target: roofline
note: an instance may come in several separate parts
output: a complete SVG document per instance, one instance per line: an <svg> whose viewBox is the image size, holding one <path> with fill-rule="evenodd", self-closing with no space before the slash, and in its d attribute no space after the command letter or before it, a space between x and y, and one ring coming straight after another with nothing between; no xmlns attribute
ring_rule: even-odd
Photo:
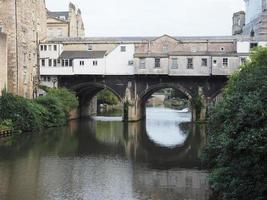
<svg viewBox="0 0 267 200"><path fill-rule="evenodd" d="M47 16L51 18L65 23L69 23L69 21L68 20L64 20L53 16L47 14ZM52 24L48 22L46 22L49 24ZM56 24L56 23L55 22L55 24Z"/></svg>

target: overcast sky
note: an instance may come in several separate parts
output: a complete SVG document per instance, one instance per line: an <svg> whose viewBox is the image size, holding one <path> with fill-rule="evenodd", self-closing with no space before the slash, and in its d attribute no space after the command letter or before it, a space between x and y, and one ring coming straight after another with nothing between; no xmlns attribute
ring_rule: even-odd
<svg viewBox="0 0 267 200"><path fill-rule="evenodd" d="M86 36L157 36L165 34L176 36L201 36L224 35L231 35L232 19L232 14L237 11L244 10L244 5L243 0L71 0L75 5L81 9L86 31ZM63 11L68 9L69 0L46 0L47 8L52 11Z"/></svg>

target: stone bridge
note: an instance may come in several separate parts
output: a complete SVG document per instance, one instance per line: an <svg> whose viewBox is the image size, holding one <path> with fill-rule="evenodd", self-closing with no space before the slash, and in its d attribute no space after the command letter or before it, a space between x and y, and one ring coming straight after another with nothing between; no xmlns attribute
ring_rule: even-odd
<svg viewBox="0 0 267 200"><path fill-rule="evenodd" d="M156 91L167 88L171 88L177 91L183 95L183 97L189 100L191 106L192 116L192 121L205 121L209 102L220 93L227 80L227 76L210 76L206 77L202 76L180 76L148 75L105 76L81 75L83 76L59 76L58 81L59 87L65 87L74 91L79 99L79 106L78 113L79 117L89 117L89 108L90 100L100 91L106 88L113 92L120 100L123 106L123 121L137 121L145 118L145 104L149 97Z"/></svg>

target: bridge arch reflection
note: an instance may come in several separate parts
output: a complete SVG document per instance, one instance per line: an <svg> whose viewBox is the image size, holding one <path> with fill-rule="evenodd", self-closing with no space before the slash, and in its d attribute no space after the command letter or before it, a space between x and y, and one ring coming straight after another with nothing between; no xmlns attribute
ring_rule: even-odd
<svg viewBox="0 0 267 200"><path fill-rule="evenodd" d="M206 143L206 129L204 125L197 125L190 123L181 123L180 128L188 135L183 143L171 148L159 144L152 140L151 139L148 134L145 121L135 122L136 123L110 122L89 120L85 120L78 123L79 123L75 132L79 132L78 141L80 148L83 149L83 153L86 152L90 154L97 149L98 154L100 152L104 155L109 155L118 154L122 157L126 157L135 161L149 166L153 168L171 168L175 167L190 168L196 168L201 167L200 159L199 159L201 151ZM72 123L77 123L76 120Z"/></svg>

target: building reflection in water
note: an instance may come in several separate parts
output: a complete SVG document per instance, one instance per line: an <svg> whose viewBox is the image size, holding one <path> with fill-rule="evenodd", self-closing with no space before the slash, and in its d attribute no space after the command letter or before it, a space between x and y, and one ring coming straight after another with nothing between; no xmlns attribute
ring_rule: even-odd
<svg viewBox="0 0 267 200"><path fill-rule="evenodd" d="M87 120L70 122L69 127L50 129L39 135L30 135L17 138L4 142L0 146L0 199L25 199L29 200L38 199L132 199L140 200L147 199L157 200L162 199L186 199L207 200L210 193L207 181L207 172L200 170L199 157L201 151L205 145L206 141L205 126L198 126L187 123L183 123L176 126L185 138L175 145L173 143L169 146L151 138L147 130L152 130L147 127L145 122L131 123L123 123L119 121L102 121Z"/></svg>

